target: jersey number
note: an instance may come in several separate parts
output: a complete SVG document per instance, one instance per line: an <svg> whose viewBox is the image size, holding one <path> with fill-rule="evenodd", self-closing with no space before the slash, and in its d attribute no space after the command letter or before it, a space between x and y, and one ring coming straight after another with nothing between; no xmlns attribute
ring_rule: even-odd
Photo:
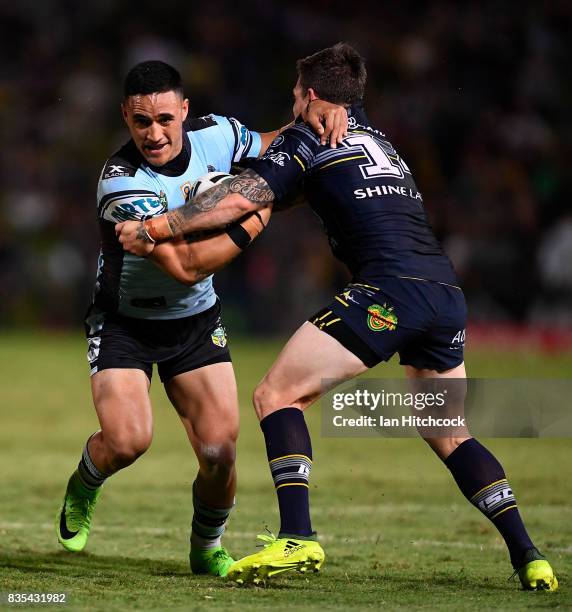
<svg viewBox="0 0 572 612"><path fill-rule="evenodd" d="M374 178L382 176L388 176L400 178L404 178L404 173L411 174L410 170L404 162L390 145L385 147L368 135L351 135L345 139L344 144L350 147L359 146L369 161L359 166L364 178Z"/></svg>

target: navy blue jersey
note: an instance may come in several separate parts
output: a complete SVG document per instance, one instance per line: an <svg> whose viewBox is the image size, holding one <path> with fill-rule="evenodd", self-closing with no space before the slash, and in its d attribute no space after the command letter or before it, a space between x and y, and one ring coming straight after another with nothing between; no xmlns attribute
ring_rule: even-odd
<svg viewBox="0 0 572 612"><path fill-rule="evenodd" d="M385 276L410 277L456 285L457 279L451 263L442 250L428 222L422 200L409 169L382 132L370 126L361 104L348 108L349 124L348 135L337 149L332 149L327 145L321 145L319 139L305 123L298 122L275 139L263 157L251 163L250 167L268 182L278 201L302 183L307 201L316 214L321 218L334 255L347 265L354 277L374 281Z"/></svg>

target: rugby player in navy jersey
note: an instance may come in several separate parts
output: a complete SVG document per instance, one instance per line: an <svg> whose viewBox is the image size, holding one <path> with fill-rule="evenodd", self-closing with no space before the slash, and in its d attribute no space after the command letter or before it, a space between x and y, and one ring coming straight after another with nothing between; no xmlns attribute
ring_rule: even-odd
<svg viewBox="0 0 572 612"><path fill-rule="evenodd" d="M86 318L92 394L101 429L87 440L78 469L71 475L56 525L58 541L69 551L81 551L86 545L96 501L106 478L135 461L150 446L152 435L152 411L148 393L154 364L187 433L200 465L194 485L190 560L192 572L224 575L233 560L220 543L235 496L235 446L238 430L238 403L235 378L211 274L235 256L263 229L269 210L235 224L224 233L188 243L186 239L160 246L149 260L124 253L113 228L118 221L148 218L183 205L193 184L200 176L213 171L228 173L233 162L261 155L280 132L253 133L235 119L212 115L190 120L179 73L164 62L150 61L136 65L125 78L122 112L132 139L106 162L100 177L97 197L101 250L93 301ZM337 143L347 127L346 109L326 102L321 108L311 109L309 119L322 137Z"/></svg>
<svg viewBox="0 0 572 612"><path fill-rule="evenodd" d="M348 380L398 353L411 383L421 385L424 378L460 379L464 388L465 370L463 357L466 317L465 300L450 261L442 251L428 223L420 194L408 167L381 131L370 125L362 106L366 75L364 61L350 45L338 44L297 62L298 80L294 89L294 115L299 120L272 143L265 155L233 180L199 196L184 207L141 223L125 223L117 226L124 249L140 254L151 253L156 242L193 230L216 227L279 201L303 181L304 197L323 222L333 252L350 270L354 279L332 302L308 319L290 339L254 393L254 402L266 443L268 459L277 494L281 521L278 539L265 536L266 548L231 565L228 576L240 582L257 582L288 570L319 570L325 555L311 526L308 493L312 456L311 443L303 412L324 392L323 380ZM506 542L512 564L526 590L555 590L558 584L550 565L529 538L504 471L499 461L464 428L452 435L440 436L420 430L420 434L451 472L462 493L495 525ZM301 112L320 98L347 106L350 131L338 149L327 149L300 118Z"/></svg>

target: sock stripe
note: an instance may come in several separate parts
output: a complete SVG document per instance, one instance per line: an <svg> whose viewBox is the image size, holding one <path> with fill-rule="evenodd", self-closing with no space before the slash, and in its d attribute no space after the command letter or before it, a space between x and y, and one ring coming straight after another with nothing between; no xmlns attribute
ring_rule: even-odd
<svg viewBox="0 0 572 612"><path fill-rule="evenodd" d="M477 496L471 497L471 502L476 505L482 502L483 500L488 499L502 491L509 489L510 491L510 486L507 481L505 481L488 489Z"/></svg>
<svg viewBox="0 0 572 612"><path fill-rule="evenodd" d="M500 479L488 485L487 485L479 490L472 496L471 497L471 501L473 500L480 494L491 487L500 483L507 482L506 479Z"/></svg>
<svg viewBox="0 0 572 612"><path fill-rule="evenodd" d="M216 540L222 536L225 530L225 523L217 528L205 526L201 523L195 518L193 518L192 525L192 532L202 538L209 540Z"/></svg>
<svg viewBox="0 0 572 612"><path fill-rule="evenodd" d="M92 460L89 453L87 442L82 453L82 459L85 463L87 469L93 477L101 480L105 479L105 475L101 472L99 470L95 465Z"/></svg>
<svg viewBox="0 0 572 612"><path fill-rule="evenodd" d="M193 490L193 506L194 510L202 515L211 519L226 519L232 510L234 506L226 508L216 508L205 505L195 494Z"/></svg>
<svg viewBox="0 0 572 612"><path fill-rule="evenodd" d="M270 461L269 463L272 476L276 490L280 486L286 483L295 484L308 484L312 465L308 457L302 454L289 458L279 458L279 460Z"/></svg>
<svg viewBox="0 0 572 612"><path fill-rule="evenodd" d="M308 482L308 474L302 474L297 471L295 472L286 472L273 476L275 484L284 480L299 479Z"/></svg>
<svg viewBox="0 0 572 612"><path fill-rule="evenodd" d="M89 453L88 446L89 441L93 436L90 437L84 447L80 461L78 465L77 472L82 483L87 489L95 490L103 484L107 476L100 471L95 465L92 460Z"/></svg>
<svg viewBox="0 0 572 612"><path fill-rule="evenodd" d="M283 470L286 470L294 468L298 471L301 470L302 466L304 467L304 471L310 471L312 466L310 462L302 458L296 460L285 460L285 461L270 465L270 468L273 474Z"/></svg>
<svg viewBox="0 0 572 612"><path fill-rule="evenodd" d="M93 478L88 469L86 468L85 463L82 459L78 465L77 472L82 483L86 488L94 490L98 488L104 482L99 479Z"/></svg>
<svg viewBox="0 0 572 612"><path fill-rule="evenodd" d="M199 502L198 504L195 498L193 504L195 511L210 520L222 520L226 519L231 512L232 508L219 509L211 508L205 506Z"/></svg>
<svg viewBox="0 0 572 612"><path fill-rule="evenodd" d="M494 483L477 495L471 498L471 502L489 517L498 510L509 505L515 505L515 499L511 487L506 479L501 479L498 483Z"/></svg>
<svg viewBox="0 0 572 612"><path fill-rule="evenodd" d="M224 525L228 517L228 514L223 517L216 518L216 519L209 517L204 514L200 512L195 511L194 515L197 521L199 521L203 526L207 527L211 527L215 528Z"/></svg>
<svg viewBox="0 0 572 612"><path fill-rule="evenodd" d="M513 509L517 509L517 505L515 504L512 505L507 507L503 509L491 517L490 517L492 521L493 520L508 510Z"/></svg>
<svg viewBox="0 0 572 612"><path fill-rule="evenodd" d="M278 461L289 458L301 458L306 459L311 465L312 461L307 455L299 454L288 454L290 455L286 455L272 459L268 462L271 464Z"/></svg>
<svg viewBox="0 0 572 612"><path fill-rule="evenodd" d="M192 533L204 540L214 543L223 535L229 515L233 507L227 508L214 508L208 506L198 498L194 492L194 485L193 487L193 506L194 510L192 522ZM202 546L206 543L202 541Z"/></svg>
<svg viewBox="0 0 572 612"><path fill-rule="evenodd" d="M215 524L206 522L204 519L204 517L195 513L193 517L193 524L197 524L201 526L205 530L217 530L225 525L226 521L220 522Z"/></svg>
<svg viewBox="0 0 572 612"><path fill-rule="evenodd" d="M300 456L289 458L282 458L268 462L273 465L271 466L276 468L276 465L293 465L298 463L303 462L309 465L313 462L303 455L298 455Z"/></svg>
<svg viewBox="0 0 572 612"><path fill-rule="evenodd" d="M277 490L284 487L295 486L300 486L305 487L309 489L309 485L305 483L284 483L277 486L276 489Z"/></svg>

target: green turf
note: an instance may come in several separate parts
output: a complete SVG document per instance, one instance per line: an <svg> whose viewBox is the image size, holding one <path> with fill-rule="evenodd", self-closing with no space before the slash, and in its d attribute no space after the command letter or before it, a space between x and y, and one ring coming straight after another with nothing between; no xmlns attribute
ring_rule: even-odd
<svg viewBox="0 0 572 612"><path fill-rule="evenodd" d="M562 588L557 594L521 592L517 582L506 582L511 570L503 544L493 528L457 491L449 474L419 439L321 439L318 409L308 417L314 434L314 466L311 483L314 522L328 555L321 575L283 577L266 588L237 588L220 579L190 576L187 562L189 525L191 516L190 489L196 465L176 416L155 380L152 391L156 417L154 446L135 465L109 480L101 497L87 551L75 556L58 546L52 524L67 478L77 463L85 439L97 427L87 380L84 342L76 336L0 335L0 485L0 591L69 592L70 609L198 609L281 610L292 608L339 610L368 608L479 609L572 608L569 581L572 574L572 440L494 440L486 442L504 463L531 534L556 567ZM277 514L262 439L249 405L250 392L279 349L278 343L236 342L233 349L241 397L242 427L239 449L239 499L225 542L236 556L253 552L256 533L277 527ZM468 364L472 376L570 376L572 358L469 351ZM376 371L385 376L398 376L398 366L390 364Z"/></svg>

